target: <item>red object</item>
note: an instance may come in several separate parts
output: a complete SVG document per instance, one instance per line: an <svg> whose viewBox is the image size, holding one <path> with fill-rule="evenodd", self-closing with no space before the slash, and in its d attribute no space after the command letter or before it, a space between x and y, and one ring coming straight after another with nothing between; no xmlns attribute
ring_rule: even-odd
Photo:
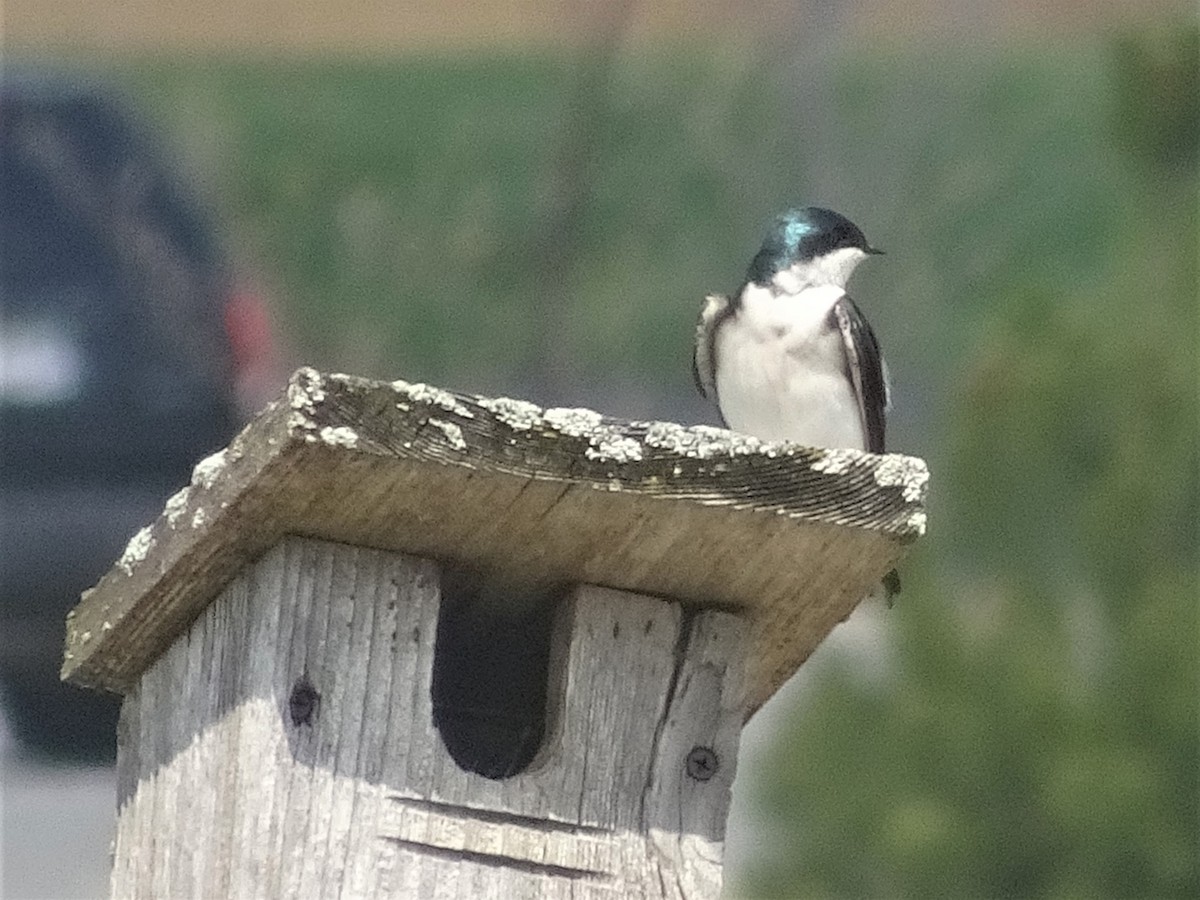
<svg viewBox="0 0 1200 900"><path fill-rule="evenodd" d="M279 387L278 371L279 362L269 305L262 294L244 285L237 285L230 293L224 308L224 322L233 357L236 392L245 413L253 413L272 397Z"/></svg>

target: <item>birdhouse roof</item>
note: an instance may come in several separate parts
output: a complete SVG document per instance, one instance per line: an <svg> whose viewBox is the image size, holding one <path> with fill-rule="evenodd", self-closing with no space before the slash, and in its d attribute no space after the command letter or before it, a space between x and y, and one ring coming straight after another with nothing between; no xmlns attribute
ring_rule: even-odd
<svg viewBox="0 0 1200 900"><path fill-rule="evenodd" d="M158 519L134 535L121 558L69 615L63 678L81 684L123 693L240 571L288 533L390 550L477 567L520 584L589 583L747 612L756 635L749 681L752 707L768 697L924 531L926 468L921 459L763 442L718 428L615 420L586 409L544 409L520 400L463 395L420 384L378 381L305 369L295 372L283 396L252 421L227 448L196 464L191 483L170 498Z"/></svg>

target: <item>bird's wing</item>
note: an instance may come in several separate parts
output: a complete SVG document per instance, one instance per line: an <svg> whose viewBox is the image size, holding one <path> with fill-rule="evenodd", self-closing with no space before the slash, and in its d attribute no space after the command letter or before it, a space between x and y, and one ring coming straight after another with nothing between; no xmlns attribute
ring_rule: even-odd
<svg viewBox="0 0 1200 900"><path fill-rule="evenodd" d="M868 323L850 297L844 295L834 306L833 313L844 344L848 372L854 386L869 452L882 453L885 448L885 422L890 400L885 367L877 339Z"/></svg>
<svg viewBox="0 0 1200 900"><path fill-rule="evenodd" d="M706 298L697 324L693 360L693 377L697 388L702 396L715 401L717 397L715 367L715 338L718 325L731 314L730 301L726 295L710 294Z"/></svg>

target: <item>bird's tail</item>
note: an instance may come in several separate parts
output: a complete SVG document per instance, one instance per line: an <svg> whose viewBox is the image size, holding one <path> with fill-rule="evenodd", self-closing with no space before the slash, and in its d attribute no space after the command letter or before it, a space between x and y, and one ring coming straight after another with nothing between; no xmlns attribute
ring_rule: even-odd
<svg viewBox="0 0 1200 900"><path fill-rule="evenodd" d="M901 593L901 581L897 570L893 569L883 577L882 582L886 601L889 609L894 606L895 598Z"/></svg>

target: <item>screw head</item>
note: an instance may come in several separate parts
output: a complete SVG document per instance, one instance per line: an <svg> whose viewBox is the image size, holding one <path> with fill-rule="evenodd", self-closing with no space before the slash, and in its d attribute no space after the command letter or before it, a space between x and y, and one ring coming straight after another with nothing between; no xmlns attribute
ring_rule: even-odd
<svg viewBox="0 0 1200 900"><path fill-rule="evenodd" d="M309 680L306 675L301 675L294 684L290 693L288 701L288 707L291 720L294 726L311 725L320 703L320 694Z"/></svg>
<svg viewBox="0 0 1200 900"><path fill-rule="evenodd" d="M688 775L696 781L708 781L716 774L719 768L719 761L715 752L710 747L696 746L688 754L686 760L686 770Z"/></svg>

